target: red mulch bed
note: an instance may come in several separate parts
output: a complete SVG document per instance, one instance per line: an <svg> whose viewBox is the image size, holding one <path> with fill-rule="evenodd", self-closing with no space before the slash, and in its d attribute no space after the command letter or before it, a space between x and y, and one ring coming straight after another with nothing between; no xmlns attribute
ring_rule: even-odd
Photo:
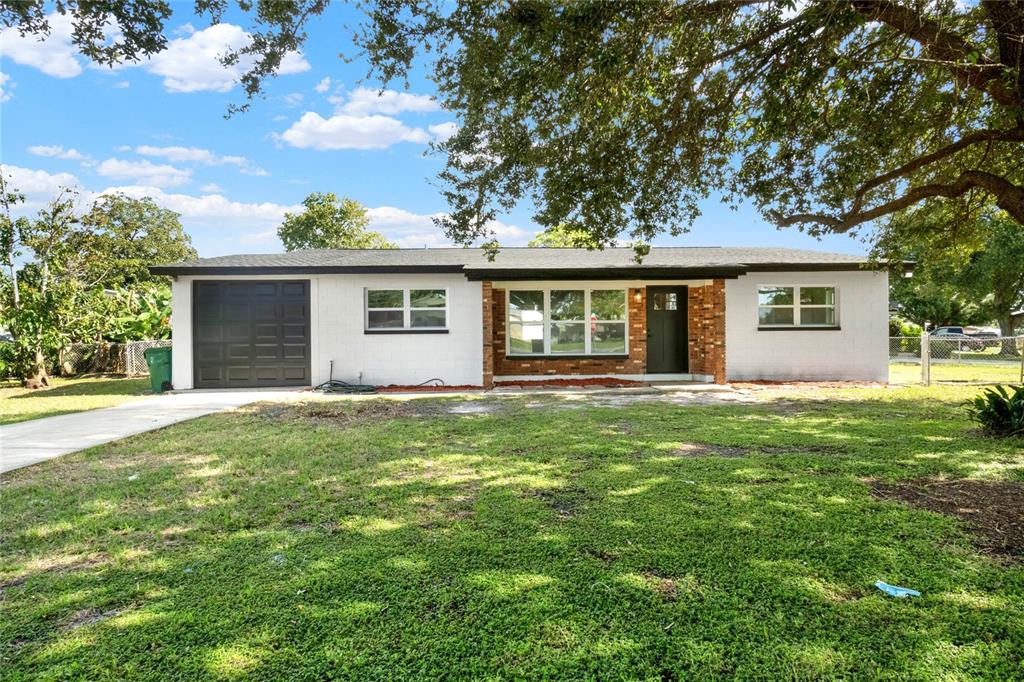
<svg viewBox="0 0 1024 682"><path fill-rule="evenodd" d="M443 385L439 386L435 385L414 386L400 385L377 386L376 392L381 393L429 392L444 392L457 391L480 390L483 388L477 385Z"/></svg>
<svg viewBox="0 0 1024 682"><path fill-rule="evenodd" d="M596 378L562 379L543 379L519 381L497 381L494 385L504 387L535 388L560 387L600 387L609 388L639 386L645 385L643 382L610 378L594 377Z"/></svg>

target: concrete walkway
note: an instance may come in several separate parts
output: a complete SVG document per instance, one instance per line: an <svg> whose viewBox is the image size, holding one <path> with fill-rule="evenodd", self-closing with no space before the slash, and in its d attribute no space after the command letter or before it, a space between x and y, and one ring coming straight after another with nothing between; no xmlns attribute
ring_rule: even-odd
<svg viewBox="0 0 1024 682"><path fill-rule="evenodd" d="M290 399L302 397L296 390L226 390L222 391L198 391L149 397L113 407L26 421L0 427L0 473L9 471L74 452L205 415L236 408L257 401Z"/></svg>

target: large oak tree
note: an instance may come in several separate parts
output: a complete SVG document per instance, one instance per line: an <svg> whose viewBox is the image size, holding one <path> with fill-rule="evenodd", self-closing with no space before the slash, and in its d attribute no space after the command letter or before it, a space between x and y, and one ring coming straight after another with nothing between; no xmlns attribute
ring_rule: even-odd
<svg viewBox="0 0 1024 682"><path fill-rule="evenodd" d="M528 198L538 207L537 219L542 225L585 229L604 245L625 232L636 242L650 242L660 231L680 232L697 216L699 203L713 191L724 191L728 200L748 199L779 226L799 226L813 233L853 231L923 202L947 202L945 214L964 224L994 202L1019 224L1024 222L1024 0L983 0L965 7L955 0L693 0L686 2L516 2L375 0L366 4L367 18L358 37L380 82L403 78L424 60L434 75L442 104L460 117L460 132L442 145L449 159L441 177L452 210L442 222L449 235L461 243L490 237L487 224L498 212ZM75 39L86 53L103 62L131 59L162 49L168 3L142 0L119 12L120 3L58 3L58 7L75 15ZM302 45L306 22L325 8L326 0L239 1L252 19L253 44L225 59L256 58L243 83L249 96L256 96L285 53ZM43 5L0 1L0 18L34 33L42 30ZM196 11L219 20L229 0L198 0ZM95 27L98 16L112 16L121 36L111 44Z"/></svg>

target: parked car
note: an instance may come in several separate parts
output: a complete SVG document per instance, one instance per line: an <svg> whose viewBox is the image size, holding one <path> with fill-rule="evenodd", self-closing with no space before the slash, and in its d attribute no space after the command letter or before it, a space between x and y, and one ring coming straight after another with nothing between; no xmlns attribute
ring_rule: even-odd
<svg viewBox="0 0 1024 682"><path fill-rule="evenodd" d="M952 357L952 353L965 351L982 351L985 347L985 342L965 333L963 327L953 326L936 327L930 334L932 340L931 347L932 356L938 358L947 358Z"/></svg>

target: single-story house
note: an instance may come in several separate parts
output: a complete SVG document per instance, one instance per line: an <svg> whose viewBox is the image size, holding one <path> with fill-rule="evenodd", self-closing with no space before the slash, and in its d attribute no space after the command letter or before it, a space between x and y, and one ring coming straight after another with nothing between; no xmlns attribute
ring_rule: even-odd
<svg viewBox="0 0 1024 682"><path fill-rule="evenodd" d="M437 377L450 385L492 386L496 381L558 377L601 376L647 380L848 380L887 381L888 274L858 256L783 248L656 247L637 264L633 249L502 248L492 260L481 249L311 250L272 255L240 255L209 258L152 267L152 273L173 277L172 380L175 389L315 385L332 378L354 383L414 385Z"/></svg>

